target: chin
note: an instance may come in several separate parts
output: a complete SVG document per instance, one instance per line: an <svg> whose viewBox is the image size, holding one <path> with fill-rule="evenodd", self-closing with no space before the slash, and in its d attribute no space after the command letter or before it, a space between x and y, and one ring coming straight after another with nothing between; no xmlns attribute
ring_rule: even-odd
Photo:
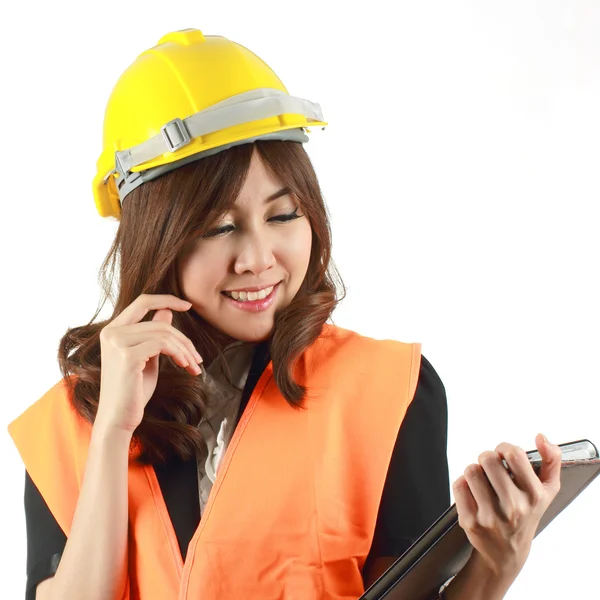
<svg viewBox="0 0 600 600"><path fill-rule="evenodd" d="M220 322L220 319L209 320L204 317L205 321L214 329L217 336L225 336L230 339L224 343L228 344L236 341L240 341L256 343L266 340L272 335L274 327L274 322L272 318L259 322L251 323L252 317L245 319L243 317L237 322Z"/></svg>
<svg viewBox="0 0 600 600"><path fill-rule="evenodd" d="M265 341L271 336L273 329L272 327L268 328L256 329L245 328L241 328L238 330L227 330L226 333L231 337L239 341L255 343Z"/></svg>

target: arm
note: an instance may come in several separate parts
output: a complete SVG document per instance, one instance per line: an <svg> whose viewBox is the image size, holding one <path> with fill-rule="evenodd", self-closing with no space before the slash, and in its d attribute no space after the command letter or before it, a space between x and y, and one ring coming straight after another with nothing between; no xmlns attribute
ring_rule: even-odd
<svg viewBox="0 0 600 600"><path fill-rule="evenodd" d="M386 571L450 505L450 489L447 456L447 427L448 415L446 395L442 381L428 360L422 356L418 383L415 394L401 425L391 459L380 505L372 546L363 571L366 589Z"/></svg>
<svg viewBox="0 0 600 600"><path fill-rule="evenodd" d="M54 576L67 541L65 534L59 525L37 487L32 480L27 470L25 470L24 502L27 536L27 556L26 569L27 575L26 600L35 600L36 594L36 586L41 582ZM43 583L45 588L50 584Z"/></svg>
<svg viewBox="0 0 600 600"><path fill-rule="evenodd" d="M69 536L54 577L47 579L37 586L36 600L119 600L124 597L127 581L127 555L128 501L127 490L130 435L122 431L93 427L83 481Z"/></svg>
<svg viewBox="0 0 600 600"><path fill-rule="evenodd" d="M447 456L447 433L448 413L445 389L441 380L430 362L422 355L420 374L415 396L409 407L402 423L390 463L379 512L373 545L365 567L365 588L370 587L450 505L450 489ZM443 591L431 600L493 600L504 597L503 584L494 577L474 558L447 585Z"/></svg>

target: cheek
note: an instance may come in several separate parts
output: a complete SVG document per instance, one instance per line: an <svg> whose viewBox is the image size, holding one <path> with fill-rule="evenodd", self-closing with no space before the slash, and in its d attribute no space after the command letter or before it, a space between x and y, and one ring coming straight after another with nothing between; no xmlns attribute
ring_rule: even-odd
<svg viewBox="0 0 600 600"><path fill-rule="evenodd" d="M287 236L285 246L286 260L298 268L305 268L308 264L310 257L312 241L312 231L308 221L305 220Z"/></svg>
<svg viewBox="0 0 600 600"><path fill-rule="evenodd" d="M204 290L210 290L217 286L222 279L224 266L221 264L223 259L222 255L217 254L213 256L209 252L198 250L185 257L178 266L178 275L181 288L188 297L195 297Z"/></svg>

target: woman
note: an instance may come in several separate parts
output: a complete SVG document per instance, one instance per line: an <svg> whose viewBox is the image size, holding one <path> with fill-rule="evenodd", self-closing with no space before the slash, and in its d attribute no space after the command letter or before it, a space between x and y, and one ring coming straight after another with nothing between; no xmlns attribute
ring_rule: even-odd
<svg viewBox="0 0 600 600"><path fill-rule="evenodd" d="M450 505L446 451L447 406L443 384L416 344L374 340L326 323L339 300L334 282L328 217L315 173L302 146L307 126L325 126L318 106L290 95L267 65L241 45L191 29L168 34L127 68L114 88L105 115L104 147L93 186L98 213L121 219L115 241L102 270L119 265L119 287L111 319L69 330L60 343L59 358L63 378L8 428L27 466L25 499L28 534L28 597L40 599L266 598L289 599L355 598ZM526 560L538 522L559 488L560 449L539 438L535 441L545 462L538 480L521 449L506 442L480 456L453 485L460 521L475 549L469 562L438 597L501 599ZM500 462L504 457L515 475L513 482ZM110 297L112 280L105 276L106 295Z"/></svg>

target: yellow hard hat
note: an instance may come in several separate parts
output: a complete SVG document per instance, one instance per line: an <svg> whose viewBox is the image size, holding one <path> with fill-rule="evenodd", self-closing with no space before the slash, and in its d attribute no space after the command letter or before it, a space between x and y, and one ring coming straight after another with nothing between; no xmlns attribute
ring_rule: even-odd
<svg viewBox="0 0 600 600"><path fill-rule="evenodd" d="M97 172L93 182L93 191L97 210L101 216L120 218L121 203L127 194L141 184L185 164L242 143L248 143L258 139L284 139L303 143L308 141L308 126L326 126L319 105L290 95L278 77L265 62L246 48L221 36L206 36L198 29L187 29L169 33L161 38L157 45L143 52L122 74L112 91L105 110L103 137L103 150L97 162Z"/></svg>

